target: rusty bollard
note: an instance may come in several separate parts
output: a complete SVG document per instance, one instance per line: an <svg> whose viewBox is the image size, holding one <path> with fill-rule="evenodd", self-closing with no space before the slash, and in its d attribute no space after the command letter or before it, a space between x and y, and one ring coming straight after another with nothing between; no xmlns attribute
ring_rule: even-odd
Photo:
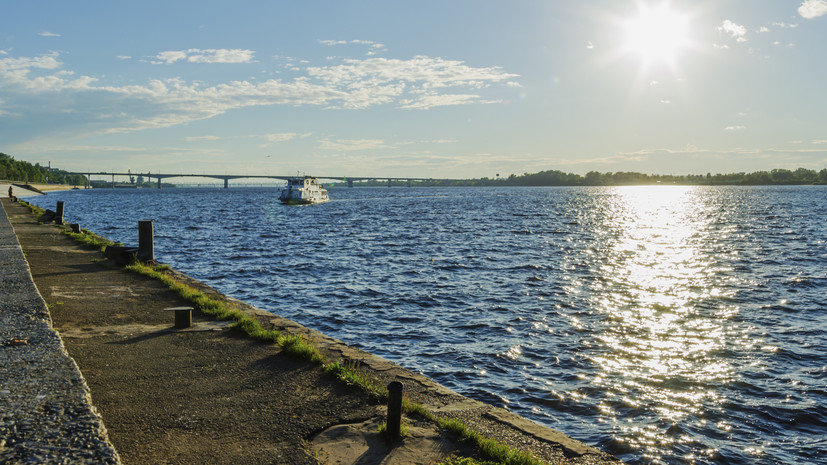
<svg viewBox="0 0 827 465"><path fill-rule="evenodd" d="M64 212L64 205L65 205L64 201L57 201L56 209L55 220L54 219L55 224L61 225L63 224Z"/></svg>
<svg viewBox="0 0 827 465"><path fill-rule="evenodd" d="M138 225L139 233L139 243L137 255L138 260L145 262L150 262L155 260L154 251L154 239L153 220L146 220L144 221L139 221Z"/></svg>
<svg viewBox="0 0 827 465"><path fill-rule="evenodd" d="M401 382L397 381L394 381L388 384L388 405L386 427L387 425L387 436L392 441L396 441L400 436L401 423L403 386Z"/></svg>
<svg viewBox="0 0 827 465"><path fill-rule="evenodd" d="M81 229L79 223L70 223L70 227L72 232L77 234L81 233Z"/></svg>

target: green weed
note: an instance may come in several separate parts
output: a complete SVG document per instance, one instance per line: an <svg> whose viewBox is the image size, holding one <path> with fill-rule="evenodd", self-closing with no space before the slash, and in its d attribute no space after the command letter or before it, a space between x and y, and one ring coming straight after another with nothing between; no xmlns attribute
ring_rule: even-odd
<svg viewBox="0 0 827 465"><path fill-rule="evenodd" d="M378 428L379 435L383 437L388 443L393 442L396 438L389 437L387 429L387 422L383 422ZM400 426L400 430L399 434L402 439L408 436L408 425L403 418Z"/></svg>
<svg viewBox="0 0 827 465"><path fill-rule="evenodd" d="M114 242L91 233L74 233L68 229L62 231L62 234L66 235L88 248L99 250L103 252L107 246L119 246L123 244Z"/></svg>

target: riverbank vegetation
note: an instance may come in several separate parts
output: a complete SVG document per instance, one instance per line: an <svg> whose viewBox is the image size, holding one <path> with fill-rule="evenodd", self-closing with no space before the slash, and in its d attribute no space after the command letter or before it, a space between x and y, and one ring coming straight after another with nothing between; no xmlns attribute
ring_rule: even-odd
<svg viewBox="0 0 827 465"><path fill-rule="evenodd" d="M4 153L0 153L0 180L10 181L23 183L56 184L61 184L81 186L87 185L87 177L80 175L73 175L69 174L65 171L41 166L39 163L32 164L25 161L19 161Z"/></svg>
<svg viewBox="0 0 827 465"><path fill-rule="evenodd" d="M801 168L795 170L775 169L768 171L745 172L724 174L686 175L664 175L633 172L602 172L592 171L582 175L555 170L549 170L536 173L512 174L507 177L486 178L467 180L458 180L392 181L391 186L439 186L443 187L458 186L616 186L639 185L798 185L827 184L827 168L819 171ZM377 180L354 182L354 186L370 186L383 187L388 185L387 180Z"/></svg>

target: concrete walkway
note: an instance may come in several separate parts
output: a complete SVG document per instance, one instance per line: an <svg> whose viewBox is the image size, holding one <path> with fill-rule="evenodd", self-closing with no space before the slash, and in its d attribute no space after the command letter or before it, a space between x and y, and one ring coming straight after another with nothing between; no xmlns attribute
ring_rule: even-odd
<svg viewBox="0 0 827 465"><path fill-rule="evenodd" d="M77 366L67 353L59 336L53 329L46 305L33 282L28 267L13 229L4 211L0 218L0 326L0 436L0 463L77 464L120 464L117 453L109 441L101 420L91 403L88 387Z"/></svg>
<svg viewBox="0 0 827 465"><path fill-rule="evenodd" d="M13 185L8 183L4 183L0 182L0 198L8 198L9 187L12 187L14 197L24 197L36 195L41 195L40 193L20 187L17 185Z"/></svg>

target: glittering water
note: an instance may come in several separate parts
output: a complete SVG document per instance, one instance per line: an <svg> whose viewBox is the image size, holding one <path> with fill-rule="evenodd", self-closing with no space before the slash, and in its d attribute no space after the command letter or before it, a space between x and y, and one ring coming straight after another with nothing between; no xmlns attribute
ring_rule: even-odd
<svg viewBox="0 0 827 465"><path fill-rule="evenodd" d="M605 188L333 189L330 203L306 207L282 207L274 189L230 189L106 190L63 192L31 200L54 209L54 200L66 200L66 219L127 244L137 244L137 220L154 219L157 258L229 294L417 370L466 395L508 408L635 463L825 463L827 446L827 300L827 228L827 188L820 186L786 187L656 187Z"/></svg>

